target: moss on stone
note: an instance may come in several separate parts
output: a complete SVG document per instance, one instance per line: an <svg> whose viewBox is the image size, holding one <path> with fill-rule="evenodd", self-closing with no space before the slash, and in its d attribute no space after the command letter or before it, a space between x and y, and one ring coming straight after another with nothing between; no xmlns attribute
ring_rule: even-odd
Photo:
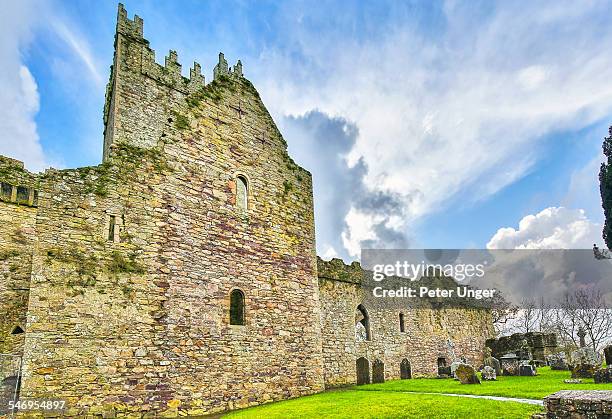
<svg viewBox="0 0 612 419"><path fill-rule="evenodd" d="M132 253L127 257L118 251L113 251L110 262L108 264L108 268L110 272L117 275L122 273L129 274L141 274L145 273L144 267L136 261L136 254Z"/></svg>
<svg viewBox="0 0 612 419"><path fill-rule="evenodd" d="M180 130L184 130L188 128L189 126L189 121L187 117L177 112L173 112L173 114L175 118L174 123L176 128Z"/></svg>
<svg viewBox="0 0 612 419"><path fill-rule="evenodd" d="M0 261L5 261L18 256L22 254L19 250L15 249L6 249L1 251L0 252Z"/></svg>
<svg viewBox="0 0 612 419"><path fill-rule="evenodd" d="M95 281L96 272L98 264L98 259L94 254L89 254L83 249L74 247L70 248L51 248L46 251L47 258L47 262L50 263L54 260L60 262L73 265L75 266L75 271L81 280L77 281L78 282L90 283L90 279Z"/></svg>

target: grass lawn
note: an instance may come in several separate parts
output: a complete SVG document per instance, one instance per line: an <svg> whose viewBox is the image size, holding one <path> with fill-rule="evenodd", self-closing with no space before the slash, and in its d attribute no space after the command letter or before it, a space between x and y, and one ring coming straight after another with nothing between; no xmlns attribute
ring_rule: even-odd
<svg viewBox="0 0 612 419"><path fill-rule="evenodd" d="M331 391L291 400L273 403L230 413L223 417L232 418L322 418L422 418L426 417L453 418L493 417L498 418L529 418L531 414L541 411L540 407L526 404L482 399L475 399L438 395L411 394L406 392L414 391L420 392L488 395L520 398L541 399L547 395L563 389L597 389L612 390L612 384L594 384L592 380L583 380L584 384L565 384L563 380L571 377L568 371L553 371L547 367L538 369L539 376L533 377L499 377L497 382L484 382L480 385L463 385L453 379L427 379L395 380L380 384L374 384Z"/></svg>
<svg viewBox="0 0 612 419"><path fill-rule="evenodd" d="M471 394L499 396L521 398L540 399L557 391L566 389L575 390L612 390L612 384L594 384L592 379L583 379L583 384L565 384L562 380L570 378L570 371L554 371L547 367L538 368L538 377L524 377L504 376L498 377L497 381L484 381L479 385L463 385L453 379L429 379L395 380L380 384L374 384L357 387L360 391L412 391L442 393Z"/></svg>
<svg viewBox="0 0 612 419"><path fill-rule="evenodd" d="M224 418L264 418L269 419L284 418L435 418L529 418L531 414L541 411L541 407L513 402L503 402L480 399L471 399L455 397L431 395L418 395L389 391L364 391L349 389L324 392L319 394L286 401L273 403L227 414Z"/></svg>

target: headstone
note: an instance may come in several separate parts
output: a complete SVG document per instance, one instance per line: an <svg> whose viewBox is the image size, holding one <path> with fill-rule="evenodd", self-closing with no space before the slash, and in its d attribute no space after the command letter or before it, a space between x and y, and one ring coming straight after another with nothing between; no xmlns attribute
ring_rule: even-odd
<svg viewBox="0 0 612 419"><path fill-rule="evenodd" d="M559 353L552 354L547 357L547 362L549 366L550 366L552 370L568 370L568 367L565 353L563 352L557 352Z"/></svg>
<svg viewBox="0 0 612 419"><path fill-rule="evenodd" d="M496 375L501 375L501 365L499 360L491 355L491 349L487 347L485 347L485 352L484 350L485 356L483 366L486 367L488 366L493 368L495 371Z"/></svg>
<svg viewBox="0 0 612 419"><path fill-rule="evenodd" d="M595 371L594 376L594 382L599 384L600 383L612 383L612 366L611 366L604 369L602 369Z"/></svg>
<svg viewBox="0 0 612 419"><path fill-rule="evenodd" d="M600 356L596 351L591 348L586 347L582 347L571 353L571 363L570 368L572 372L572 378L593 378L595 371L599 369L602 361Z"/></svg>
<svg viewBox="0 0 612 419"><path fill-rule="evenodd" d="M519 371L520 363L519 359L515 353L509 353L504 355L500 359L501 367L504 375L510 376L514 376L519 375Z"/></svg>
<svg viewBox="0 0 612 419"><path fill-rule="evenodd" d="M582 384L582 380L580 379L566 379L565 378L564 383L569 384Z"/></svg>
<svg viewBox="0 0 612 419"><path fill-rule="evenodd" d="M438 376L440 377L447 378L452 376L451 369L450 365L449 367L445 366L446 367L438 367Z"/></svg>
<svg viewBox="0 0 612 419"><path fill-rule="evenodd" d="M480 384L480 380L479 380L473 367L469 365L465 364L461 364L456 369L455 373L461 384Z"/></svg>
<svg viewBox="0 0 612 419"><path fill-rule="evenodd" d="M533 376L537 375L536 370L534 366L529 364L523 364L519 366L519 375L522 376Z"/></svg>
<svg viewBox="0 0 612 419"><path fill-rule="evenodd" d="M496 372L494 368L490 366L484 366L483 371L482 369L481 374L482 380L487 381L495 381L496 379Z"/></svg>
<svg viewBox="0 0 612 419"><path fill-rule="evenodd" d="M608 367L612 366L612 345L610 345L604 348L605 361Z"/></svg>
<svg viewBox="0 0 612 419"><path fill-rule="evenodd" d="M456 371L459 366L463 364L461 361L460 361L457 360L452 362L450 368L451 376L455 378L456 378Z"/></svg>

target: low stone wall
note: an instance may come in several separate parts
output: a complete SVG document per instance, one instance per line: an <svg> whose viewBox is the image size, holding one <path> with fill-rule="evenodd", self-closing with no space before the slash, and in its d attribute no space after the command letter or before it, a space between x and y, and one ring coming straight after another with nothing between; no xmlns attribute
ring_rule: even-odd
<svg viewBox="0 0 612 419"><path fill-rule="evenodd" d="M512 352L516 353L522 349L523 341L527 341L527 343L534 359L544 361L548 355L554 354L557 350L557 341L555 333L547 334L536 332L532 332L523 334L517 333L510 336L505 336L495 339L487 339L486 344L492 351L492 355L498 359L505 354Z"/></svg>
<svg viewBox="0 0 612 419"><path fill-rule="evenodd" d="M546 413L542 415L534 415L534 418L547 418L551 419L558 418L608 418L612 417L612 391L596 390L586 390L582 391L566 390L562 390L544 398L544 404L546 408Z"/></svg>

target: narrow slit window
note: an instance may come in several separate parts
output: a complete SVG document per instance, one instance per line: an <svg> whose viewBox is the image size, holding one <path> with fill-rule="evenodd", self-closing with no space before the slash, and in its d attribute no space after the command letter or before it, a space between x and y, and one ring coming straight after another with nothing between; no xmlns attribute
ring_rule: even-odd
<svg viewBox="0 0 612 419"><path fill-rule="evenodd" d="M230 325L245 325L245 298L244 294L241 290L235 289L230 293Z"/></svg>
<svg viewBox="0 0 612 419"><path fill-rule="evenodd" d="M246 178L242 176L238 176L236 183L236 203L239 209L247 210L248 206L248 184Z"/></svg>
<svg viewBox="0 0 612 419"><path fill-rule="evenodd" d="M108 241L115 241L116 218L116 216L112 215L111 215L110 217L109 224L108 237Z"/></svg>
<svg viewBox="0 0 612 419"><path fill-rule="evenodd" d="M405 332L405 324L404 313L399 313L399 318L400 332Z"/></svg>

